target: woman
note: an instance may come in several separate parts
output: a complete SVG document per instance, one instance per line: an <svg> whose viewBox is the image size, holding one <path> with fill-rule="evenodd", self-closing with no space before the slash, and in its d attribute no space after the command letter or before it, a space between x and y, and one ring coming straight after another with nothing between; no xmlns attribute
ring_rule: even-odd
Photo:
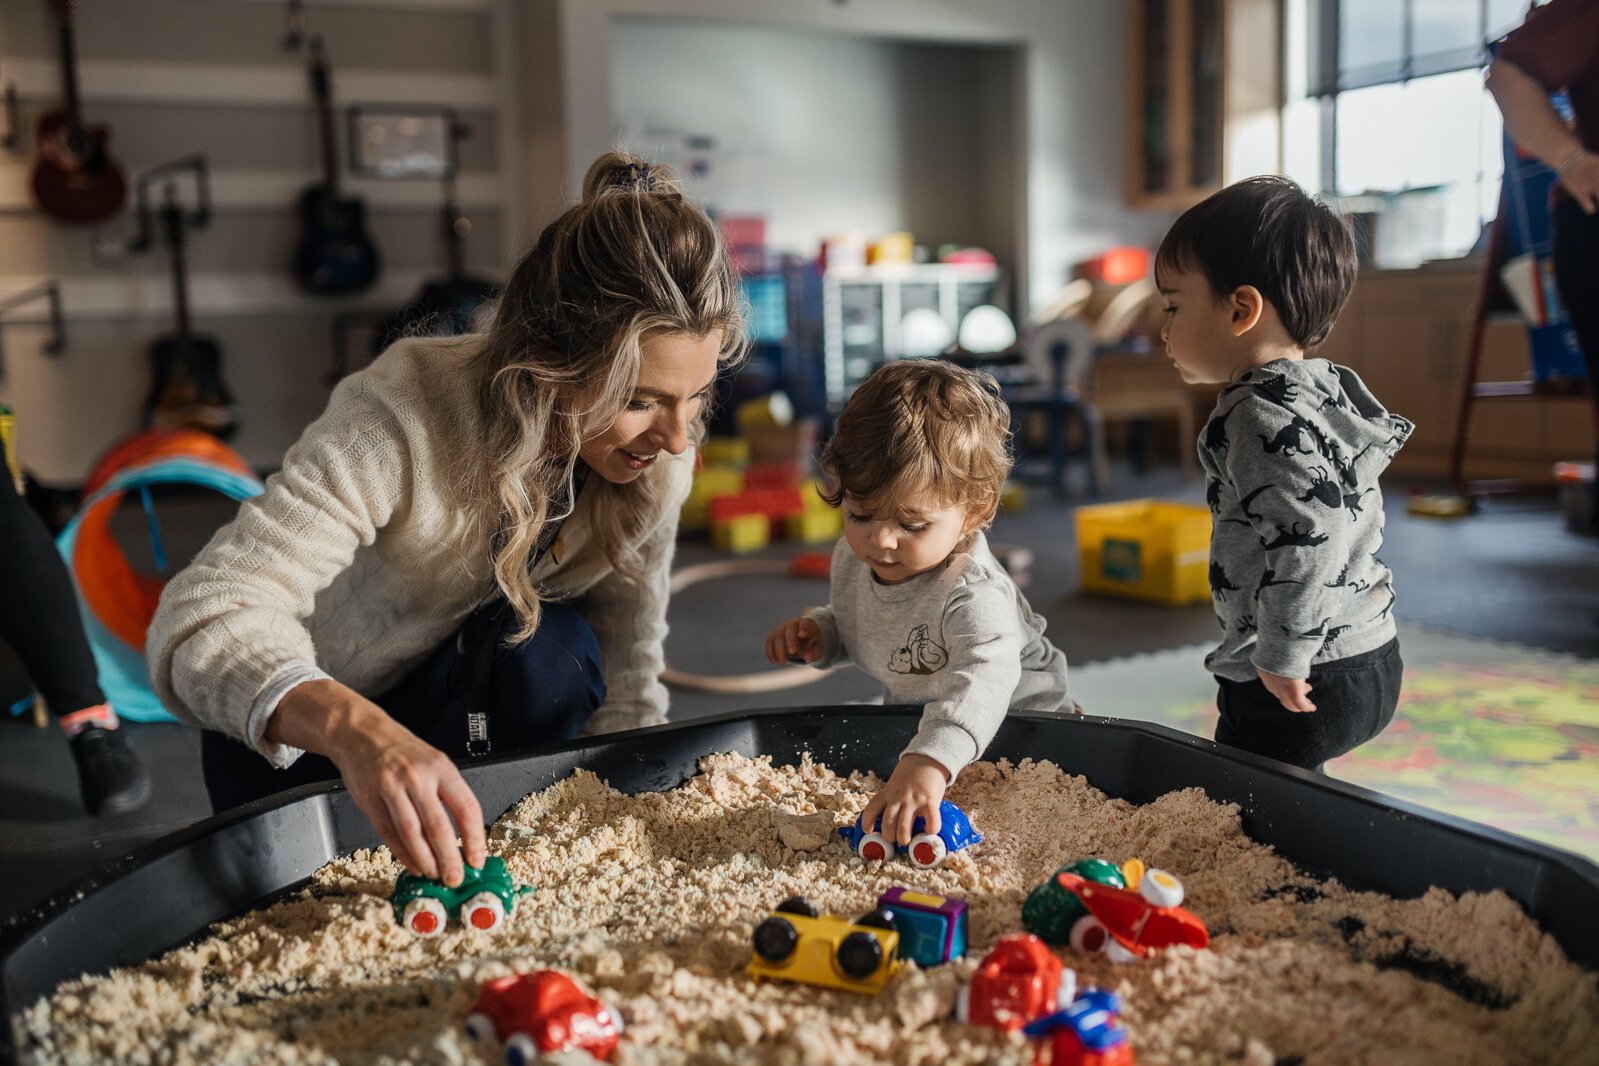
<svg viewBox="0 0 1599 1066"><path fill-rule="evenodd" d="M1521 147L1553 168L1558 179L1551 210L1554 237L1553 262L1556 280L1588 369L1596 407L1599 414L1599 0L1553 0L1531 12L1525 24L1500 48L1486 82L1502 113L1507 134ZM1550 102L1551 92L1566 89L1576 121L1569 128ZM1599 497L1595 500L1595 520L1599 522Z"/></svg>
<svg viewBox="0 0 1599 1066"><path fill-rule="evenodd" d="M401 340L370 367L339 384L326 411L287 454L280 472L166 589L149 633L148 656L155 690L175 713L208 729L202 749L208 790L219 809L308 781L339 777L400 862L413 872L457 884L463 873L452 817L471 865L484 861L483 815L452 758L665 721L666 695L661 683L668 575L679 509L691 480L691 452L718 368L742 356L744 341L737 282L714 223L676 191L669 170L612 152L590 166L581 201L552 223L514 269L488 333L477 337Z"/></svg>

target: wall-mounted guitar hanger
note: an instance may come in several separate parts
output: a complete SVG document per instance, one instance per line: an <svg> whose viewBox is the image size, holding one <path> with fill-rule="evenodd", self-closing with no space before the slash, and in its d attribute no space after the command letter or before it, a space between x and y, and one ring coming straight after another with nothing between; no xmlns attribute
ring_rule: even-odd
<svg viewBox="0 0 1599 1066"><path fill-rule="evenodd" d="M50 334L44 345L44 351L51 356L59 355L65 348L64 318L58 281L52 279L7 297L0 301L0 337L3 337L3 328L21 324L2 321L6 314L42 299L48 300ZM0 380L4 377L4 345L0 342Z"/></svg>

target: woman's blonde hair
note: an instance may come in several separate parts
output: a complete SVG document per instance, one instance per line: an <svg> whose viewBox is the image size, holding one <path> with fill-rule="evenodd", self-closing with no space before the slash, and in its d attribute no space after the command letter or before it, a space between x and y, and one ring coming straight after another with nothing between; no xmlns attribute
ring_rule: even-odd
<svg viewBox="0 0 1599 1066"><path fill-rule="evenodd" d="M945 506L960 506L981 530L993 521L1010 468L1010 413L991 378L939 359L910 359L887 364L870 375L853 393L838 420L835 433L819 462L832 487L822 497L838 507L846 493L875 515L904 511L910 498L930 496ZM957 551L969 546L969 536L957 544Z"/></svg>
<svg viewBox="0 0 1599 1066"><path fill-rule="evenodd" d="M485 431L486 474L477 474L497 514L493 566L496 582L523 622L513 641L532 635L540 618L540 596L530 574L536 545L555 504L568 497L582 441L612 426L629 402L640 376L641 342L653 334L722 335L719 362L727 366L742 358L746 347L740 288L717 226L681 193L671 168L614 151L595 160L584 178L582 199L549 225L512 271L475 361L481 375L478 403ZM631 580L641 579L638 545L665 508L664 480L668 472L659 464L628 485L616 485L591 476L583 487L599 546L616 570ZM703 434L703 411L691 437L696 443Z"/></svg>

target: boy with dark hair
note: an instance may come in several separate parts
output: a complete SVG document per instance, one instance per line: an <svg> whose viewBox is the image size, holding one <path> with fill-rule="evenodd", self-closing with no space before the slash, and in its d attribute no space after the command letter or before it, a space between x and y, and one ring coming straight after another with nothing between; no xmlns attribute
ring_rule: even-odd
<svg viewBox="0 0 1599 1066"><path fill-rule="evenodd" d="M1214 525L1209 579L1224 638L1205 662L1219 683L1217 741L1313 770L1376 736L1390 721L1397 705L1402 666L1393 616L1392 574L1375 556L1382 540L1383 504L1378 478L1414 428L1408 420L1386 411L1351 369L1306 355L1328 335L1353 286L1356 270L1354 241L1346 221L1285 178L1260 177L1233 184L1182 215L1164 238L1156 257L1156 277L1167 318L1161 336L1184 381L1224 384L1198 445Z"/></svg>

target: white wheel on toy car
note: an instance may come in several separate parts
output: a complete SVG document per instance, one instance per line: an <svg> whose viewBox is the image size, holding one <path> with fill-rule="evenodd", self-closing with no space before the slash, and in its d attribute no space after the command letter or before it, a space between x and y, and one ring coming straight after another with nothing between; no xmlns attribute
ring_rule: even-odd
<svg viewBox="0 0 1599 1066"><path fill-rule="evenodd" d="M488 933L497 931L503 926L505 919L505 909L503 901L492 892L480 892L469 899L460 912L464 927L477 932Z"/></svg>
<svg viewBox="0 0 1599 1066"><path fill-rule="evenodd" d="M884 861L892 854L892 848L885 837L880 833L874 831L865 833L858 844L856 850L858 855L865 861Z"/></svg>
<svg viewBox="0 0 1599 1066"><path fill-rule="evenodd" d="M1107 959L1113 963L1120 964L1127 964L1135 961L1140 957L1115 939L1111 937L1103 950Z"/></svg>
<svg viewBox="0 0 1599 1066"><path fill-rule="evenodd" d="M913 837L908 849L911 860L915 866L925 869L936 867L948 853L947 847L942 839L937 835L924 833Z"/></svg>
<svg viewBox="0 0 1599 1066"><path fill-rule="evenodd" d="M539 1061L540 1054L539 1050L529 1035L524 1032L515 1032L506 1041L504 1048L504 1056L507 1066L532 1066Z"/></svg>
<svg viewBox="0 0 1599 1066"><path fill-rule="evenodd" d="M1180 880L1165 870L1151 868L1146 870L1138 885L1137 891L1142 898L1157 907L1174 907L1181 904L1185 896L1184 888Z"/></svg>
<svg viewBox="0 0 1599 1066"><path fill-rule="evenodd" d="M958 1021L964 1023L970 1023L970 999L971 989L970 984L963 984L958 988L955 1001L954 1018Z"/></svg>
<svg viewBox="0 0 1599 1066"><path fill-rule="evenodd" d="M1068 967L1063 968L1056 996L1056 1010L1066 1010L1076 1000L1077 981L1074 969Z"/></svg>
<svg viewBox="0 0 1599 1066"><path fill-rule="evenodd" d="M413 899L407 903L403 911L402 922L403 926L414 935L423 938L431 938L440 935L447 925L448 917L446 909L440 900L425 896Z"/></svg>
<svg viewBox="0 0 1599 1066"><path fill-rule="evenodd" d="M489 1015L481 1012L472 1012L465 1020L465 1027L471 1037L476 1040L498 1040L498 1034L493 1021Z"/></svg>
<svg viewBox="0 0 1599 1066"><path fill-rule="evenodd" d="M1087 954L1102 953L1112 938L1101 922L1091 915L1083 915L1072 925L1069 936L1070 945L1074 950Z"/></svg>

